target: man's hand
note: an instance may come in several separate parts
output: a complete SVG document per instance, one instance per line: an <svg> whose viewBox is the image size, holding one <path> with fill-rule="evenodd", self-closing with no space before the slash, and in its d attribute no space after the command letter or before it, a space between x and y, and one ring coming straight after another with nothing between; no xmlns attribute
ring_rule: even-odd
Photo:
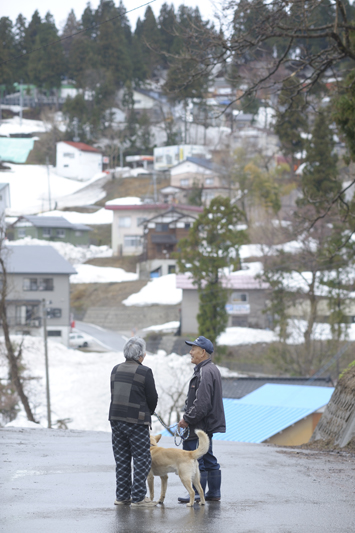
<svg viewBox="0 0 355 533"><path fill-rule="evenodd" d="M188 423L182 418L179 422L178 424L178 428L186 428L188 427Z"/></svg>

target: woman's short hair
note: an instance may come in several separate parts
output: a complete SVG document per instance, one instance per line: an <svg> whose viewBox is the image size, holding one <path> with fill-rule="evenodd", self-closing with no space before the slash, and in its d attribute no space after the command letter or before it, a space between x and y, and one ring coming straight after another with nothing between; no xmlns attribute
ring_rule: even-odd
<svg viewBox="0 0 355 533"><path fill-rule="evenodd" d="M146 352L146 344L143 338L137 337L131 337L126 343L123 349L124 357L125 355L126 360L133 360L139 362L139 358L144 356Z"/></svg>

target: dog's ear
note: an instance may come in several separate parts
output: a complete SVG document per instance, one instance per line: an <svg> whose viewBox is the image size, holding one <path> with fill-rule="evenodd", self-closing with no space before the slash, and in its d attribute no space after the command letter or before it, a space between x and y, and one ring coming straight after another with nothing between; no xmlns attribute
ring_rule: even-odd
<svg viewBox="0 0 355 533"><path fill-rule="evenodd" d="M162 436L160 433L159 435L155 436L155 441L158 442L159 442Z"/></svg>

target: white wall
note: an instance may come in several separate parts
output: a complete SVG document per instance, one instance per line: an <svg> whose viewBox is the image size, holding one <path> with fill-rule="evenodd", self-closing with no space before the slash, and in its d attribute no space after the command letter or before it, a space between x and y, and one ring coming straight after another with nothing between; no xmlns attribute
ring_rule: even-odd
<svg viewBox="0 0 355 533"><path fill-rule="evenodd" d="M102 155L99 153L89 152L85 152L63 142L59 142L57 145L56 170L58 175L73 179L83 180L83 181L91 179L96 174L102 170Z"/></svg>

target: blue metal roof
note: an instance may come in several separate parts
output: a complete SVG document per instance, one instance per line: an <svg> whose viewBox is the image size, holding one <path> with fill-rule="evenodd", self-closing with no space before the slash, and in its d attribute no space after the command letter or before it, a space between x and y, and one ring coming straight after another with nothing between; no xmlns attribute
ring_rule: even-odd
<svg viewBox="0 0 355 533"><path fill-rule="evenodd" d="M0 138L0 157L3 161L7 162L20 163L25 163L30 152L33 148L35 138L5 138Z"/></svg>
<svg viewBox="0 0 355 533"><path fill-rule="evenodd" d="M281 385L267 384L240 399L223 399L226 417L227 432L223 434L215 434L214 439L219 440L260 443L290 426L327 404L334 390L332 387L314 387L295 385Z"/></svg>

